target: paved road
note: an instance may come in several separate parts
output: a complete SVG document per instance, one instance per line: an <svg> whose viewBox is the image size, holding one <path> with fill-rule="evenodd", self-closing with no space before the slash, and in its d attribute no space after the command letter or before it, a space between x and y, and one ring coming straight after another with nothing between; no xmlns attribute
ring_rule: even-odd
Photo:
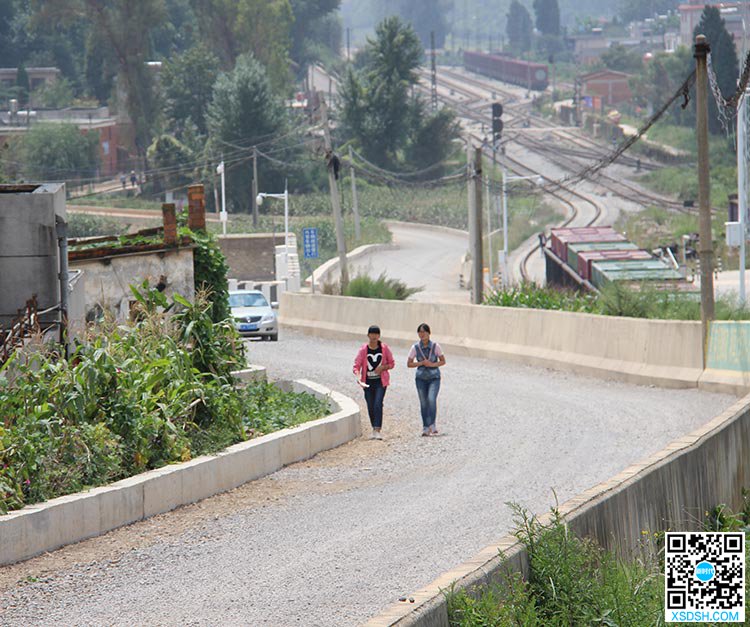
<svg viewBox="0 0 750 627"><path fill-rule="evenodd" d="M361 439L233 491L28 562L0 571L0 625L176 625L351 626L362 622L400 597L421 587L506 533L513 523L506 502L515 501L539 513L553 503L552 488L563 501L654 452L673 439L706 422L734 400L728 396L631 386L494 361L447 355L438 419L443 436L421 439L417 403L411 375L404 367L405 350L397 347L393 384L386 397L384 442ZM305 376L363 399L348 373L358 342L323 341L285 330L278 343L253 343L250 348L251 361L268 365L271 376L281 378Z"/></svg>
<svg viewBox="0 0 750 627"><path fill-rule="evenodd" d="M364 272L375 278L385 271L388 277L400 279L411 287L423 287L424 290L413 295L410 300L426 302L446 302L469 303L469 291L459 288L459 276L461 272L460 258L468 251L468 236L465 232L449 229L397 222L390 222L389 227L393 235L393 243L397 245L396 249L375 251L352 262L350 271L351 277Z"/></svg>

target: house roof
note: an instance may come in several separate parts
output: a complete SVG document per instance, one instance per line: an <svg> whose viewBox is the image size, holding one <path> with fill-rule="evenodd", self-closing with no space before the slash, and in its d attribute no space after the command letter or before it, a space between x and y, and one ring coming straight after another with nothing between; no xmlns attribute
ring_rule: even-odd
<svg viewBox="0 0 750 627"><path fill-rule="evenodd" d="M592 79L603 78L607 77L614 78L625 79L625 80L629 79L631 75L627 73L608 69L599 70L580 76L580 80L585 82Z"/></svg>

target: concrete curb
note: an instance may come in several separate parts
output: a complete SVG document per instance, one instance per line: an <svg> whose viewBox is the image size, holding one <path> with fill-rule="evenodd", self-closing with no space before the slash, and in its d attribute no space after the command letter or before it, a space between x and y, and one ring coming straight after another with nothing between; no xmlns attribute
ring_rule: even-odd
<svg viewBox="0 0 750 627"><path fill-rule="evenodd" d="M232 489L276 471L287 465L307 459L323 451L337 447L361 435L359 406L354 400L308 380L279 383L282 388L297 392L308 392L319 398L329 398L335 412L323 418L234 445L213 456L203 456L184 463L170 465L82 493L72 494L29 506L0 517L0 565L10 564L56 548L102 534L114 529ZM259 376L257 367L241 372Z"/></svg>
<svg viewBox="0 0 750 627"><path fill-rule="evenodd" d="M692 516L697 520L704 512L722 501L737 509L741 489L750 478L750 469L737 471L736 464L747 456L750 445L738 439L750 433L750 394L705 425L674 441L650 457L627 468L611 479L595 486L564 503L559 510L573 531L584 537L593 537L603 546L626 555L636 553L642 531L663 530L666 523L674 532L682 529L686 516ZM455 567L410 596L416 603L395 603L365 623L365 627L449 627L445 592L451 588L475 594L489 584L502 581L510 571L528 575L528 557L525 547L510 533L481 551L471 559ZM725 463L712 465L708 460L714 460L718 450L727 458ZM545 525L551 521L548 513L538 518ZM732 442L734 450L727 450Z"/></svg>

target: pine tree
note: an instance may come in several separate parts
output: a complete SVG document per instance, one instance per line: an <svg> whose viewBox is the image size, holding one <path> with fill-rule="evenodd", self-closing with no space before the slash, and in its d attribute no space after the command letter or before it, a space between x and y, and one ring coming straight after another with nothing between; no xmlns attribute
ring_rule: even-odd
<svg viewBox="0 0 750 627"><path fill-rule="evenodd" d="M715 7L706 6L703 11L700 22L694 32L694 37L700 34L705 35L710 46L712 63L716 75L718 86L726 99L734 93L739 72L739 66L733 38L726 29L725 21L721 17L719 9ZM714 98L709 97L709 130L715 134L722 133L722 128L717 105Z"/></svg>
<svg viewBox="0 0 750 627"><path fill-rule="evenodd" d="M506 20L506 33L511 48L511 52L518 53L528 52L531 48L532 36L532 22L531 17L527 9L516 0L512 0Z"/></svg>
<svg viewBox="0 0 750 627"><path fill-rule="evenodd" d="M536 29L543 35L559 36L560 32L560 13L558 0L534 0L533 5L536 18Z"/></svg>

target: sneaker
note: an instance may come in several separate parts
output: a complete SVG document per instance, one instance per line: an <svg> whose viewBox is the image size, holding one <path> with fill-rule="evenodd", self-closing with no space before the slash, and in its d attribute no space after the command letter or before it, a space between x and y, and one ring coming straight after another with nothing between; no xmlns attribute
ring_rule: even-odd
<svg viewBox="0 0 750 627"><path fill-rule="evenodd" d="M438 431L434 424L430 426L430 435L437 435L438 433Z"/></svg>
<svg viewBox="0 0 750 627"><path fill-rule="evenodd" d="M429 428L424 428L421 435L423 436L421 437L426 437L430 435L430 431Z"/></svg>
<svg viewBox="0 0 750 627"><path fill-rule="evenodd" d="M373 428L372 433L370 439L373 440L378 439L378 433Z"/></svg>
<svg viewBox="0 0 750 627"><path fill-rule="evenodd" d="M383 437L380 431L375 431L374 434L374 439L379 440L383 440Z"/></svg>

